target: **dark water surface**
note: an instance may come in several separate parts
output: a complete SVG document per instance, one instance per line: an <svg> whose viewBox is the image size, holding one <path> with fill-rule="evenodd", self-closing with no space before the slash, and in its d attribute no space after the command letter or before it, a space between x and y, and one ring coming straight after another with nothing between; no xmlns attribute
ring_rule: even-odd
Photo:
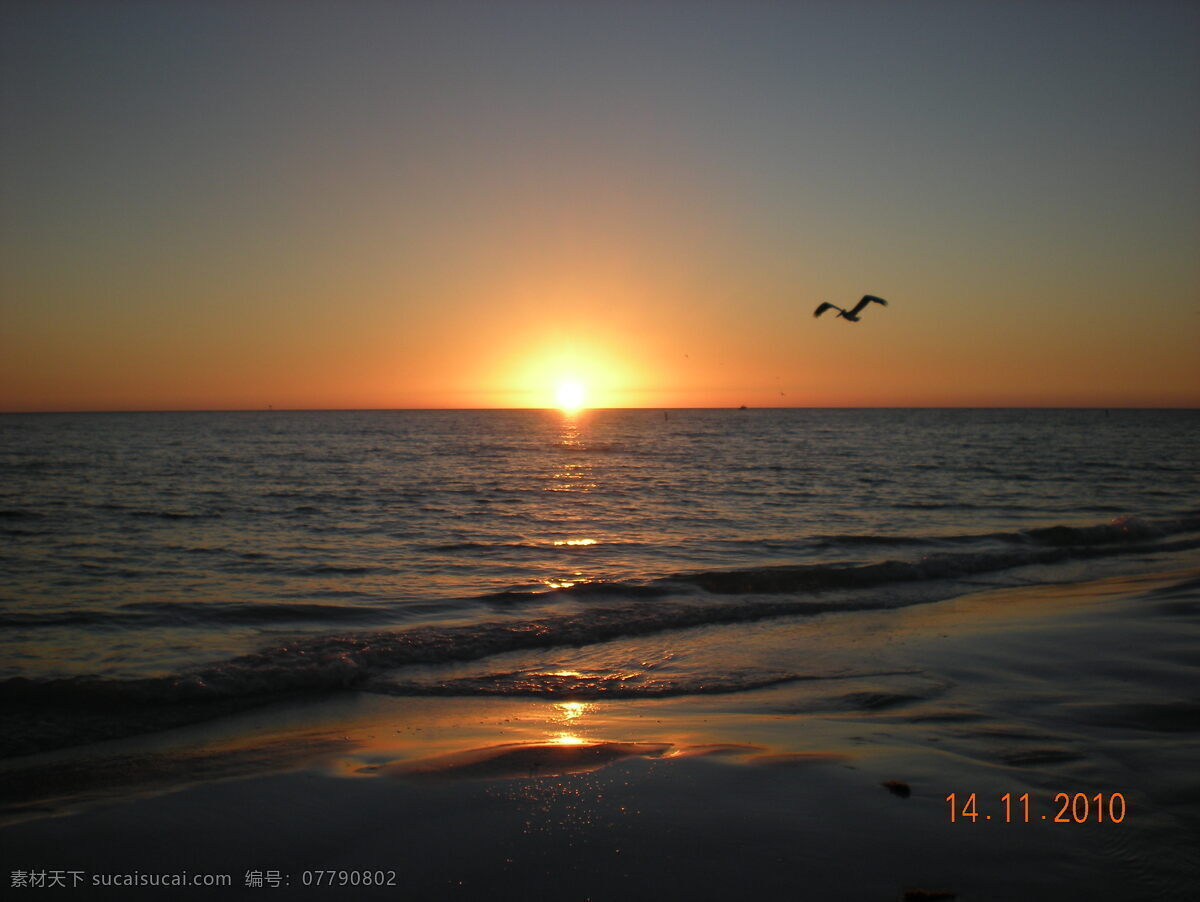
<svg viewBox="0 0 1200 902"><path fill-rule="evenodd" d="M590 697L732 692L820 674L819 659L771 665L711 654L690 635L775 618L885 609L940 600L980 587L1062 582L1195 565L1200 544L1200 413L1195 411L989 410L616 410L567 415L538 411L256 412L5 415L0 418L0 677L9 697L36 703L213 701L285 691L320 691L351 686L398 694L497 694ZM503 657L564 646L596 650L594 666L547 673ZM649 637L659 651L638 662L608 660L598 649L620 637Z"/></svg>

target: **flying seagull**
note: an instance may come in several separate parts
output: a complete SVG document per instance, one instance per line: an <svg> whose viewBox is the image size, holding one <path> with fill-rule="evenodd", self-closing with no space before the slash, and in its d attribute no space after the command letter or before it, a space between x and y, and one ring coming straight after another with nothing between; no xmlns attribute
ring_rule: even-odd
<svg viewBox="0 0 1200 902"><path fill-rule="evenodd" d="M839 311L838 316L852 322L859 322L858 314L872 302L887 306L887 300L871 295L864 295L860 301L849 311L828 302L824 302L817 307L814 313L814 317L818 317L829 308Z"/></svg>

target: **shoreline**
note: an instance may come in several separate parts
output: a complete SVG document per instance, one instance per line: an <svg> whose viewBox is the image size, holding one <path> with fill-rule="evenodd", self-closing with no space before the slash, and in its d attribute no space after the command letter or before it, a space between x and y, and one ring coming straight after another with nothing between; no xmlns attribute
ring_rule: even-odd
<svg viewBox="0 0 1200 902"><path fill-rule="evenodd" d="M928 605L877 612L842 635L833 615L818 624L748 624L747 637L820 629L827 643L872 660L917 662L920 674L862 675L720 695L630 700L410 697L347 693L235 714L218 721L1 762L8 822L0 831L5 868L121 873L228 871L238 877L233 886L172 888L173 897L204 899L261 893L270 888L242 886L247 870L289 874L301 895L335 898L336 888L298 885L307 870L398 870L407 898L726 898L740 893L765 898L902 899L905 892L954 893L957 899L1183 898L1200 862L1185 840L1197 821L1193 765L1200 740L1193 643L1200 627L1200 569L1050 586L991 589ZM1054 823L1056 792L1121 795L1129 808L1123 823ZM1033 821L1003 823L1000 797L1029 792ZM945 796L975 793L979 820L950 822ZM118 888L88 886L84 897L104 897Z"/></svg>

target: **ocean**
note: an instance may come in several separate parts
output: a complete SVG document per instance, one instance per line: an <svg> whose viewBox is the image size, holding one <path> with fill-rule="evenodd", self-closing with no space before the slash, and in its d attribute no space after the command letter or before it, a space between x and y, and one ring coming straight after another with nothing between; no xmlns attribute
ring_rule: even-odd
<svg viewBox="0 0 1200 902"><path fill-rule="evenodd" d="M0 416L0 688L8 701L2 753L12 756L160 728L283 697L351 690L397 696L495 696L594 699L738 693L781 684L887 672L821 640L824 629L850 635L858 618L993 588L1050 585L1196 566L1200 556L1200 412L1183 410L921 409L909 410L698 410L224 412L43 414Z"/></svg>

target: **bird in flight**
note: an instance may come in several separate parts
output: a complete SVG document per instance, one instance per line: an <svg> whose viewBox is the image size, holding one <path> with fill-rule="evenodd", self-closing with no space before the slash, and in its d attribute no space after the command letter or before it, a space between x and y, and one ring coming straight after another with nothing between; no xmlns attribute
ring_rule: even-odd
<svg viewBox="0 0 1200 902"><path fill-rule="evenodd" d="M887 306L887 301L879 297L871 295L864 295L860 301L849 311L828 302L824 302L817 307L813 315L818 318L828 309L838 310L838 316L852 322L858 322L860 312L872 302Z"/></svg>

